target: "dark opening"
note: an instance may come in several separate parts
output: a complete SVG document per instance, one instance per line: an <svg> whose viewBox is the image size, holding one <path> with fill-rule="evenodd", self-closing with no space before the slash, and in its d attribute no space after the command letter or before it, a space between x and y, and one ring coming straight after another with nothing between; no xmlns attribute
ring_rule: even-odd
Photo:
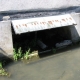
<svg viewBox="0 0 80 80"><path fill-rule="evenodd" d="M25 33L18 35L15 34L13 29L13 44L14 48L19 49L17 48L21 47L23 51L23 53L30 48L31 51L36 51L37 49L39 53L43 53L52 49L52 48L55 49L56 49L56 43L60 43L64 41L65 40L71 40L70 32L69 27L71 26L65 26L67 27L62 27L56 28L45 30L38 31Z"/></svg>

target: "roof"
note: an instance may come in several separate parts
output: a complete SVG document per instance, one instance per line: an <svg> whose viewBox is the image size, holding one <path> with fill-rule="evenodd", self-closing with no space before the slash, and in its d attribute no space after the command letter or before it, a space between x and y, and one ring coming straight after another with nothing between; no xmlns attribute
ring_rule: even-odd
<svg viewBox="0 0 80 80"><path fill-rule="evenodd" d="M51 16L45 17L31 18L27 19L13 20L12 19L12 23L15 33L18 34L29 32L37 31L42 30L49 29L53 28L66 26L75 25L76 23L72 17L68 14L63 15Z"/></svg>

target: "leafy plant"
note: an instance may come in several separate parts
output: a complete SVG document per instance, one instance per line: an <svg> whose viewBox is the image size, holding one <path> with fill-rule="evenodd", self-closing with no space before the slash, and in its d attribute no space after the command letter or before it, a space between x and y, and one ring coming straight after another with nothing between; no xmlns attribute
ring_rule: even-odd
<svg viewBox="0 0 80 80"><path fill-rule="evenodd" d="M21 58L22 57L22 53L21 46L18 50L18 57Z"/></svg>
<svg viewBox="0 0 80 80"><path fill-rule="evenodd" d="M30 48L28 49L29 50L25 52L23 56L23 54L21 48L21 46L18 50L18 52L15 48L13 51L14 52L13 59L16 61L18 61L18 59L26 59L27 60L29 56L28 56L30 52Z"/></svg>
<svg viewBox="0 0 80 80"><path fill-rule="evenodd" d="M56 49L52 48L52 52L55 53L56 53Z"/></svg>
<svg viewBox="0 0 80 80"><path fill-rule="evenodd" d="M2 63L0 61L0 68L2 68Z"/></svg>
<svg viewBox="0 0 80 80"><path fill-rule="evenodd" d="M16 50L14 48L13 52L14 52L13 58L16 62L18 60L18 56Z"/></svg>
<svg viewBox="0 0 80 80"><path fill-rule="evenodd" d="M30 52L30 47L29 50L25 52L27 53L24 54L24 58L27 60L29 56L28 56Z"/></svg>
<svg viewBox="0 0 80 80"><path fill-rule="evenodd" d="M13 51L14 52L13 59L16 61L22 57L22 53L21 46L18 50L18 52L15 48Z"/></svg>
<svg viewBox="0 0 80 80"><path fill-rule="evenodd" d="M2 63L1 61L0 64L0 76L10 76L10 74L3 68Z"/></svg>

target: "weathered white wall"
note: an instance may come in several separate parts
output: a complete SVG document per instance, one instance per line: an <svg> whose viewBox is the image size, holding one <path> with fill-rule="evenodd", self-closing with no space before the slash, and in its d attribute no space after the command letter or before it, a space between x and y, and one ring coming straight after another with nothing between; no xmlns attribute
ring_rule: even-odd
<svg viewBox="0 0 80 80"><path fill-rule="evenodd" d="M79 40L80 40L80 13L74 13L76 14L71 14L71 15L75 21L76 21L77 25L73 26L70 27L71 33L71 37L74 43L75 42Z"/></svg>
<svg viewBox="0 0 80 80"><path fill-rule="evenodd" d="M0 11L7 11L11 10L9 11L16 10L27 10L40 9L49 9L62 8L70 7L75 6L80 6L80 0L0 0Z"/></svg>
<svg viewBox="0 0 80 80"><path fill-rule="evenodd" d="M13 55L13 47L12 38L11 25L10 21L1 21L0 24L0 55L3 54L7 56L9 56Z"/></svg>

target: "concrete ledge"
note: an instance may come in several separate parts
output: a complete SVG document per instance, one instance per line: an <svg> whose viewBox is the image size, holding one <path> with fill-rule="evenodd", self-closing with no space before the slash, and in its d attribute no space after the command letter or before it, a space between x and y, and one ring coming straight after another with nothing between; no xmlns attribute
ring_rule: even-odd
<svg viewBox="0 0 80 80"><path fill-rule="evenodd" d="M12 37L11 26L11 22L9 21L4 21L0 22L0 54L5 54L3 55L9 56L13 55L13 48Z"/></svg>
<svg viewBox="0 0 80 80"><path fill-rule="evenodd" d="M57 0L56 1L54 0L5 0L7 1L3 0L0 0L0 11L7 11L20 10L29 10L42 9L51 9L60 8L64 8L74 6L80 6L80 3L79 5L80 1L80 0L59 0L61 1Z"/></svg>
<svg viewBox="0 0 80 80"><path fill-rule="evenodd" d="M71 14L71 15L75 21L76 21L77 25L73 26L70 27L71 34L71 38L73 42L76 42L80 40L80 13L73 13L75 14Z"/></svg>

